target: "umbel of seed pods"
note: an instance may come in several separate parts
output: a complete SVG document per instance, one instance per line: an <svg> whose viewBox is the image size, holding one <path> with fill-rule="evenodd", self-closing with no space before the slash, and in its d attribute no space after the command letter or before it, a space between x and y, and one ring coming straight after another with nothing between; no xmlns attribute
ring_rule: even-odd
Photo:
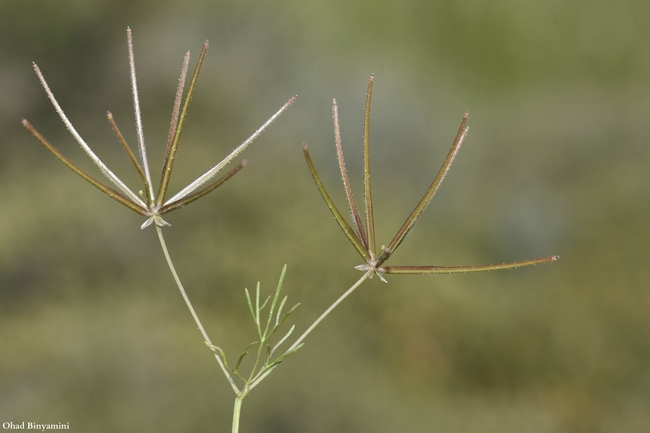
<svg viewBox="0 0 650 433"><path fill-rule="evenodd" d="M303 145L304 156L317 187L340 228L365 262L355 268L366 273L370 279L375 274L386 283L383 274L441 274L475 272L515 268L555 261L560 257L555 256L498 264L459 266L385 266L386 262L409 234L431 201L448 171L468 133L467 121L469 113L465 114L450 150L441 168L423 197L387 246L382 246L377 255L376 248L372 194L371 189L369 135L371 101L374 75L370 75L368 86L365 109L363 141L363 164L365 227L354 199L344 161L339 128L338 111L336 101L333 102L333 112L335 139L337 157L351 216L353 227L348 224L327 193L310 157L307 146Z"/></svg>
<svg viewBox="0 0 650 433"><path fill-rule="evenodd" d="M114 121L112 114L108 112L108 120L118 139L138 172L143 184L142 196L137 195L119 179L96 155L75 129L54 97L38 66L34 63L35 71L55 109L71 134L97 166L102 174L115 186L112 188L90 176L64 156L37 131L27 120L23 119L22 123L38 140L60 160L80 176L107 195L130 209L148 218L140 227L145 228L153 223L160 227L169 225L161 216L182 207L198 199L212 191L229 179L246 165L245 159L222 177L202 189L198 189L214 178L221 170L237 156L295 101L295 96L291 98L270 118L256 131L225 158L196 179L171 198L165 199L183 127L202 64L208 48L208 41L205 42L189 86L188 92L181 109L182 97L189 64L190 52L186 53L173 106L171 122L158 192L154 194L146 151L138 95L131 30L127 28L130 75L133 97L138 146L141 162L137 160Z"/></svg>

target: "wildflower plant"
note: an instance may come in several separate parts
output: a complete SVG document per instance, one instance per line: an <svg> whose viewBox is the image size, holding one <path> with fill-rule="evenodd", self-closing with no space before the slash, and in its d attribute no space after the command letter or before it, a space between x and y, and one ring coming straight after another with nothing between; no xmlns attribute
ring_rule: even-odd
<svg viewBox="0 0 650 433"><path fill-rule="evenodd" d="M365 262L355 267L364 274L328 308L284 351L279 348L293 335L294 325L278 339L276 335L285 321L297 308L298 303L284 313L287 297L279 299L287 267L283 268L275 293L262 302L259 282L253 298L246 288L245 295L258 340L248 344L233 366L229 363L224 351L212 342L193 307L173 264L163 236L162 227L170 225L161 216L182 207L206 195L236 174L247 164L245 160L214 182L214 177L239 154L295 101L295 97L291 98L256 131L225 158L169 199L166 195L183 127L208 45L206 40L191 79L187 95L183 102L183 95L189 62L189 51L184 58L180 78L173 105L171 122L158 190L154 192L146 151L139 104L131 30L127 28L130 75L133 97L137 138L140 160L134 155L109 112L108 120L118 139L142 180L143 187L137 195L119 179L95 154L77 132L60 107L37 65L34 69L56 111L75 139L114 187L104 184L82 170L63 155L38 132L26 119L22 124L51 152L78 175L121 204L147 218L140 228L155 226L165 258L179 290L207 346L211 351L235 394L232 433L238 433L243 399L282 362L301 347L305 339L334 309L366 280L376 275L386 283L385 274L443 274L508 269L555 261L557 256L508 263L472 266L387 266L386 262L409 234L431 201L453 162L468 132L466 112L449 152L441 168L422 198L388 245L376 249L373 206L370 179L369 139L371 98L374 75L370 77L366 98L363 134L364 223L353 196L343 157L336 100L333 104L335 142L338 162L352 220L352 226L348 224L327 193L310 157L307 145L302 146L309 169L318 189L342 231ZM253 366L248 374L242 372L242 361L254 347ZM266 320L261 317L268 306Z"/></svg>

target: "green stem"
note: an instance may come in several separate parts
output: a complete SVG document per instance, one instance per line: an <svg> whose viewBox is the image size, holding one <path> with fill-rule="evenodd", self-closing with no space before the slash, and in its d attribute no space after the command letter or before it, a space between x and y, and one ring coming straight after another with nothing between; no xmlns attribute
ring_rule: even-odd
<svg viewBox="0 0 650 433"><path fill-rule="evenodd" d="M298 346L313 330L317 326L344 300L369 277L370 274L366 271L361 278L342 295L326 310L316 320L293 344L288 350L291 350Z"/></svg>
<svg viewBox="0 0 650 433"><path fill-rule="evenodd" d="M238 433L239 431L239 424L242 402L243 404L243 399L244 397L237 396L235 400L234 407L233 416L232 429L232 433Z"/></svg>
<svg viewBox="0 0 650 433"><path fill-rule="evenodd" d="M195 322L205 341L211 346L213 345L208 335L191 303L176 271L170 256L160 227L156 226L159 240L168 265L179 290ZM240 394L240 391L229 373L219 355L213 350L213 353L218 363L231 386L236 394Z"/></svg>

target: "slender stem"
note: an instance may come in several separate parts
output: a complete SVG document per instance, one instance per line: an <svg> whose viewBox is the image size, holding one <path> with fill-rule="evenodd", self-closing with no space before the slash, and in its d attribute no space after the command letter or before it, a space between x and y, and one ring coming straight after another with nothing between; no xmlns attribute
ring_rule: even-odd
<svg viewBox="0 0 650 433"><path fill-rule="evenodd" d="M326 310L316 320L292 345L288 350L289 351L297 347L313 330L319 324L344 300L369 277L370 274L367 271L363 276L342 295Z"/></svg>
<svg viewBox="0 0 650 433"><path fill-rule="evenodd" d="M159 240L168 265L179 290L195 322L205 341L211 346L213 345L208 335L191 303L176 271L170 256L160 227L156 226ZM236 394L240 394L240 391L233 380L220 357L213 349L213 353L218 363Z"/></svg>
<svg viewBox="0 0 650 433"><path fill-rule="evenodd" d="M243 401L244 396L240 397L241 396L237 396L235 399L233 416L232 429L232 433L238 433L239 431L239 422L240 418L241 408Z"/></svg>

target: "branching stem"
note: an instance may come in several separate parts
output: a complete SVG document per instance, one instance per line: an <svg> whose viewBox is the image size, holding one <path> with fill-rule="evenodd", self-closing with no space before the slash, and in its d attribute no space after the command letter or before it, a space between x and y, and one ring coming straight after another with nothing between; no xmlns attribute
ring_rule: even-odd
<svg viewBox="0 0 650 433"><path fill-rule="evenodd" d="M359 287L371 274L367 272L356 282L331 305L312 323L309 327L291 346L287 351L287 353L297 348L312 331L343 301ZM278 366L276 365L266 370L261 376L254 379L250 384L249 391L253 389L275 369Z"/></svg>
<svg viewBox="0 0 650 433"><path fill-rule="evenodd" d="M184 288L176 271L170 256L160 227L156 226L159 240L168 265L179 290L195 322L205 341L211 346L213 345L195 310L194 309L190 300ZM214 356L231 386L236 394L240 394L240 391L224 364L218 353L213 350Z"/></svg>

